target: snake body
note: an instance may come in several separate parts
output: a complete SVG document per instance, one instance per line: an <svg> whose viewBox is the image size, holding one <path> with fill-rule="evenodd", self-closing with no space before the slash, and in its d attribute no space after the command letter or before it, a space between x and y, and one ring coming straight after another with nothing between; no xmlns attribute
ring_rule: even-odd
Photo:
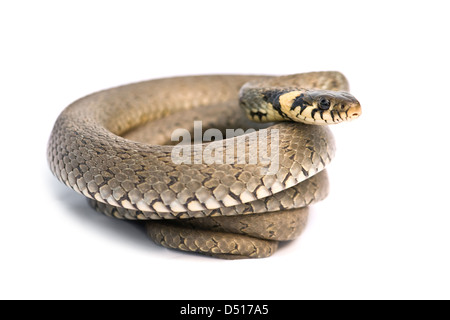
<svg viewBox="0 0 450 320"><path fill-rule="evenodd" d="M181 250L197 252L222 258L250 258L267 257L275 252L279 241L292 240L300 234L306 222L309 205L326 197L329 190L325 167L333 157L335 150L333 137L326 124L337 123L358 117L361 111L358 101L348 93L348 82L339 72L315 72L281 77L236 75L191 76L152 80L123 86L94 93L73 103L64 110L55 123L48 145L48 160L52 173L66 185L89 198L94 208L112 217L123 219L145 220L147 232L151 239L164 246ZM173 160L174 145L167 136L178 127L193 133L192 122L201 119L205 129L218 127L224 132L230 128L256 128L260 130L240 136L198 145L187 145L189 162L176 164ZM266 145L254 144L263 132L268 137L276 133L277 143L269 139ZM268 161L263 162L254 157L263 148L268 148ZM214 148L215 154L202 152L215 145L221 148ZM276 161L276 172L267 174ZM200 152L203 157L201 162L197 161Z"/></svg>

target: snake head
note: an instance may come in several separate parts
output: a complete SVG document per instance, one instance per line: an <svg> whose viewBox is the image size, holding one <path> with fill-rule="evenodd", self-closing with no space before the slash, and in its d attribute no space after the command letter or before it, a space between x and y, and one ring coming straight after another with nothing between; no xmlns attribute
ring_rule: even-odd
<svg viewBox="0 0 450 320"><path fill-rule="evenodd" d="M296 97L291 96L289 103L289 118L295 121L313 124L333 124L353 120L359 117L362 112L360 104L356 98L348 92L340 91L316 90L305 90L294 96Z"/></svg>

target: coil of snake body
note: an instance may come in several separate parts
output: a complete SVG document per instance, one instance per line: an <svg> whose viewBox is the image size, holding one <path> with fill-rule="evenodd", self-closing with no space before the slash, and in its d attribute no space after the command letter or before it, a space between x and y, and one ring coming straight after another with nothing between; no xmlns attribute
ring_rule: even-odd
<svg viewBox="0 0 450 320"><path fill-rule="evenodd" d="M52 172L58 179L77 192L89 198L92 206L106 215L120 219L145 220L147 234L157 243L170 248L201 253L221 258L257 258L270 256L276 251L279 241L294 240L305 226L309 205L326 197L328 190L327 176L324 169L333 157L335 150L333 136L326 125L355 119L362 112L359 103L349 92L346 78L340 72L313 72L279 77L238 75L216 75L167 78L131 84L91 94L73 103L64 110L55 123L48 145L48 161ZM169 134L180 127L192 132L195 120L202 120L203 129L218 128L223 132L231 128L257 128L238 137L227 138L221 145L221 156L225 161L203 158L201 163L194 160L199 145L188 145L188 150L192 150L187 162L175 163L172 156L175 147ZM263 132L268 135L276 133L277 143L269 139L266 146L254 145L254 137ZM263 162L255 156L261 147L271 150L268 161ZM268 174L267 169L276 162L276 172ZM219 141L201 144L202 150Z"/></svg>

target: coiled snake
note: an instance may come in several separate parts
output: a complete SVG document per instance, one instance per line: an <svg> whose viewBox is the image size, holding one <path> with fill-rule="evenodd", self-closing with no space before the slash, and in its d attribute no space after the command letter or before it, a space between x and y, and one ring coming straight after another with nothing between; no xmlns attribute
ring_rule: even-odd
<svg viewBox="0 0 450 320"><path fill-rule="evenodd" d="M48 161L53 174L66 185L89 198L92 206L107 215L122 219L146 220L147 233L154 241L167 247L225 258L256 258L269 256L275 252L278 242L297 238L306 223L307 206L326 197L328 190L328 181L324 169L334 155L334 139L326 124L336 123L353 119L360 115L361 108L357 100L348 93L348 82L339 72L314 72L280 77L235 75L218 75L169 78L136 83L98 92L78 100L66 108L57 119L48 144ZM195 120L202 120L202 132L207 136L206 129L217 128L223 133L232 128L242 128L233 135L246 134L208 143L176 145L170 140L170 133L179 128L187 128L182 132L195 133ZM254 126L260 131L245 131ZM176 156L181 154L185 158L180 162Z"/></svg>

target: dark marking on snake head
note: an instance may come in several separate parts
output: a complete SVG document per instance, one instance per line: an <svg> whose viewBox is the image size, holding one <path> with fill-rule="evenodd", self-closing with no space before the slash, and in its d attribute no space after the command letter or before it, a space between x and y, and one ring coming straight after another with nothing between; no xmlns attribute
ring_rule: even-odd
<svg viewBox="0 0 450 320"><path fill-rule="evenodd" d="M321 110L319 111L321 119L324 120L324 119L323 115L325 110Z"/></svg>
<svg viewBox="0 0 450 320"><path fill-rule="evenodd" d="M292 111L299 107L301 108L299 114L300 116L304 110L309 106L312 106L306 101L305 100L305 96L303 93L294 99L294 100L290 109Z"/></svg>
<svg viewBox="0 0 450 320"><path fill-rule="evenodd" d="M266 102L271 104L274 110L278 112L281 116L288 119L288 115L281 110L280 97L287 92L289 92L289 90L272 90L268 91L263 92L263 98Z"/></svg>
<svg viewBox="0 0 450 320"><path fill-rule="evenodd" d="M332 119L332 122L335 122L335 115L334 114L335 110L331 110L330 114Z"/></svg>
<svg viewBox="0 0 450 320"><path fill-rule="evenodd" d="M265 118L267 115L267 113L264 113L260 111L253 112L255 111L250 111L250 115L253 119L254 118L258 117L261 122L264 116Z"/></svg>

